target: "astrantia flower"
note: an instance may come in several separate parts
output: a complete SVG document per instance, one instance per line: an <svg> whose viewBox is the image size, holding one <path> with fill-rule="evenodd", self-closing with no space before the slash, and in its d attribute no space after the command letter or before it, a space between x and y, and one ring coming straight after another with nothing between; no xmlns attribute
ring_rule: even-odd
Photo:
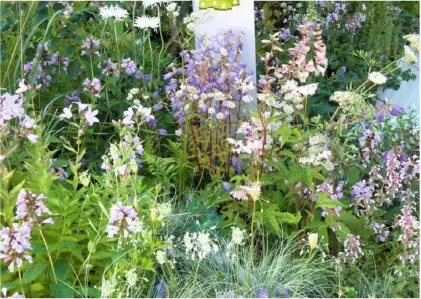
<svg viewBox="0 0 421 299"><path fill-rule="evenodd" d="M141 29L145 29L150 28L155 30L159 27L160 23L160 19L159 17L154 17L144 16L136 18L136 19L133 26Z"/></svg>
<svg viewBox="0 0 421 299"><path fill-rule="evenodd" d="M25 222L20 225L16 223L13 224L12 228L7 227L0 229L0 260L2 260L7 264L9 264L8 268L10 272L14 272L15 266L16 263L17 268L22 268L23 264L23 259L25 259L30 263L32 263L32 257L26 251L32 249L30 242L32 225L28 222Z"/></svg>
<svg viewBox="0 0 421 299"><path fill-rule="evenodd" d="M377 72L373 72L368 75L368 79L375 84L379 85L384 84L387 82L387 77L382 74L383 73Z"/></svg>
<svg viewBox="0 0 421 299"><path fill-rule="evenodd" d="M193 260L197 259L201 260L211 253L215 253L219 251L219 247L216 245L215 241L211 239L208 233L198 232L200 233L186 233L184 237L184 243L186 250L186 254Z"/></svg>
<svg viewBox="0 0 421 299"><path fill-rule="evenodd" d="M127 10L122 8L118 6L112 6L104 6L100 8L100 17L105 21L109 18L114 18L115 22L124 20L125 19L129 17L129 14Z"/></svg>

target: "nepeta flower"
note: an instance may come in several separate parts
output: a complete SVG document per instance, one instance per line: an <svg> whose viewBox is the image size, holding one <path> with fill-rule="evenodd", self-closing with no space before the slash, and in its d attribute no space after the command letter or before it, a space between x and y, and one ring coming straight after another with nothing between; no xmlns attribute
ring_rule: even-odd
<svg viewBox="0 0 421 299"><path fill-rule="evenodd" d="M416 248L418 243L419 227L419 223L416 218L412 214L416 210L412 203L408 203L401 209L401 213L399 216L397 222L396 220L395 226L401 229L401 233L398 238L398 239L407 249Z"/></svg>
<svg viewBox="0 0 421 299"><path fill-rule="evenodd" d="M114 63L110 60L112 59L110 59L103 61L104 62L98 64L98 68L101 69L102 74L105 75L109 76L114 77L119 75L119 72L117 63Z"/></svg>
<svg viewBox="0 0 421 299"><path fill-rule="evenodd" d="M101 83L99 79L95 78L94 77L91 81L89 78L86 78L83 84L84 86L84 91L88 91L92 93L94 96L99 98L100 96L99 91L100 93L101 87Z"/></svg>
<svg viewBox="0 0 421 299"><path fill-rule="evenodd" d="M99 55L100 40L96 39L91 35L84 41L84 42L81 48L83 49L81 53L82 56L87 55Z"/></svg>
<svg viewBox="0 0 421 299"><path fill-rule="evenodd" d="M6 92L2 95L0 95L0 127L2 127L7 122L15 118L20 118L24 116L25 115L25 111L23 107L23 101L19 94L13 95L12 95Z"/></svg>
<svg viewBox="0 0 421 299"><path fill-rule="evenodd" d="M360 240L360 236L357 235L349 234L344 244L344 258L347 260L351 260L352 262L353 263L362 256L364 255L364 254L361 248Z"/></svg>
<svg viewBox="0 0 421 299"><path fill-rule="evenodd" d="M32 225L28 222L25 222L20 225L16 223L13 224L12 228L7 227L0 229L0 260L2 260L7 264L9 264L8 268L10 272L14 272L16 263L17 268L22 268L23 264L23 259L25 259L30 263L32 263L32 257L26 251L32 249L30 242Z"/></svg>
<svg viewBox="0 0 421 299"><path fill-rule="evenodd" d="M208 254L213 253L217 253L219 249L214 240L211 239L208 233L204 233L200 232L201 233L186 233L184 237L184 243L188 257L194 260L197 258L200 260L204 259Z"/></svg>
<svg viewBox="0 0 421 299"><path fill-rule="evenodd" d="M372 152L374 151L375 147L380 141L380 136L371 130L370 129L366 129L362 136L359 140L360 146L362 150L364 159L366 161L368 161L370 157Z"/></svg>
<svg viewBox="0 0 421 299"><path fill-rule="evenodd" d="M390 233L390 231L386 228L385 224L374 222L373 222L371 226L373 231L375 235L377 235L380 241L384 243L386 239Z"/></svg>
<svg viewBox="0 0 421 299"><path fill-rule="evenodd" d="M368 183L364 180L358 182L352 186L350 195L353 197L353 204L360 209L359 210L358 213L371 214L377 209L374 196L373 195L375 188L372 184Z"/></svg>
<svg viewBox="0 0 421 299"><path fill-rule="evenodd" d="M141 29L145 29L150 28L154 30L155 30L159 27L160 23L160 19L159 17L155 17L144 16L136 18L136 19L133 26Z"/></svg>
<svg viewBox="0 0 421 299"><path fill-rule="evenodd" d="M142 222L138 219L138 215L134 208L130 206L124 206L120 201L118 203L112 206L110 210L110 215L109 222L107 226L107 231L109 239L114 237L114 236L122 233L123 237L127 238L133 234L143 232L144 228Z"/></svg>
<svg viewBox="0 0 421 299"><path fill-rule="evenodd" d="M125 58L127 59L122 59L121 66L121 67L124 71L126 75L131 76L133 76L136 72L137 68L135 60L134 62L131 58Z"/></svg>
<svg viewBox="0 0 421 299"><path fill-rule="evenodd" d="M25 189L21 189L18 195L16 204L17 208L16 213L16 219L26 219L30 221L34 221L40 223L45 223L53 224L54 222L52 218L45 219L41 222L39 218L51 215L51 211L46 207L43 200L47 198L44 194L37 195L31 192L27 192Z"/></svg>
<svg viewBox="0 0 421 299"><path fill-rule="evenodd" d="M112 6L104 6L100 8L100 13L99 11L100 17L104 20L102 21L107 21L108 18L114 18L115 22L122 21L130 16L127 10L122 8L118 6L110 5Z"/></svg>

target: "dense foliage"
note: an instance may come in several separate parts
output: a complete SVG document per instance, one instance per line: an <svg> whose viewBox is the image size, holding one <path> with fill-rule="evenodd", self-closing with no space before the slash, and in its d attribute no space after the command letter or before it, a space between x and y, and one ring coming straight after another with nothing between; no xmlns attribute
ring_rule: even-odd
<svg viewBox="0 0 421 299"><path fill-rule="evenodd" d="M286 2L257 4L258 82L254 84L251 71L242 61L242 34L226 30L213 37L196 34L197 25L212 16L208 9L191 14L191 4L162 1L135 2L1 2L0 176L1 180L0 248L2 296L22 297L332 297L419 297L419 118L410 106L403 108L379 96L382 87L397 87L402 79L411 79L410 71L402 72L400 67L416 64L419 47L417 4L370 2Z"/></svg>

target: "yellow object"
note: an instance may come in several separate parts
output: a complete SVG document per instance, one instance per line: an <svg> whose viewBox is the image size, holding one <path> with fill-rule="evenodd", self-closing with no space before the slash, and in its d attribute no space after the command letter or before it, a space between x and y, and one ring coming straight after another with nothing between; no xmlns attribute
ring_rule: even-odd
<svg viewBox="0 0 421 299"><path fill-rule="evenodd" d="M228 10L232 8L233 6L237 6L240 4L240 0L199 0L199 7L200 9L213 8L219 10Z"/></svg>

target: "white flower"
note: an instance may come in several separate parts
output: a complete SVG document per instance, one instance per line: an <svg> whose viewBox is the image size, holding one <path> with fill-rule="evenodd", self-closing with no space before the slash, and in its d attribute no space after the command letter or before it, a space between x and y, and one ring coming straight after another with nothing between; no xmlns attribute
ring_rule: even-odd
<svg viewBox="0 0 421 299"><path fill-rule="evenodd" d="M168 0L143 0L142 3L145 8L152 7L153 7L162 3L168 2Z"/></svg>
<svg viewBox="0 0 421 299"><path fill-rule="evenodd" d="M124 20L125 19L129 17L129 15L128 11L118 6L116 6L110 5L112 6L104 6L100 8L100 12L99 13L101 18L105 21L109 18L114 18L115 22Z"/></svg>
<svg viewBox="0 0 421 299"><path fill-rule="evenodd" d="M138 277L136 273L136 268L133 268L126 272L125 278L126 276L126 281L129 286L132 287L136 286L138 279Z"/></svg>
<svg viewBox="0 0 421 299"><path fill-rule="evenodd" d="M159 17L155 17L144 16L136 18L134 25L136 27L141 29L145 29L150 28L156 30L159 26L160 22L160 18Z"/></svg>
<svg viewBox="0 0 421 299"><path fill-rule="evenodd" d="M242 97L242 101L246 103L249 103L253 101L253 97L249 95L244 95L246 96Z"/></svg>
<svg viewBox="0 0 421 299"><path fill-rule="evenodd" d="M33 143L37 143L37 142L39 138L39 136L34 134L28 134L27 136L28 140L29 140Z"/></svg>
<svg viewBox="0 0 421 299"><path fill-rule="evenodd" d="M216 118L219 120L223 120L224 118L224 114L222 112L218 112L216 115Z"/></svg>
<svg viewBox="0 0 421 299"><path fill-rule="evenodd" d="M17 94L19 94L27 91L31 89L31 86L25 84L23 78L19 83L19 88L14 92Z"/></svg>
<svg viewBox="0 0 421 299"><path fill-rule="evenodd" d="M197 258L200 260L204 259L207 255L211 253L215 253L219 251L219 247L216 245L215 241L211 239L208 233L204 233L200 232L201 233L191 233L193 234L186 233L184 237L184 244L186 249L186 253L193 261Z"/></svg>
<svg viewBox="0 0 421 299"><path fill-rule="evenodd" d="M220 52L222 56L228 56L228 52L224 47L220 47Z"/></svg>
<svg viewBox="0 0 421 299"><path fill-rule="evenodd" d="M412 63L412 62L416 63L417 62L417 58L413 51L412 51L410 47L405 45L404 48L404 56L407 62Z"/></svg>
<svg viewBox="0 0 421 299"><path fill-rule="evenodd" d="M216 110L212 107L211 106L208 110L208 114L210 114L211 115L216 113Z"/></svg>
<svg viewBox="0 0 421 299"><path fill-rule="evenodd" d="M183 130L179 129L175 131L175 135L180 136L182 135L182 131Z"/></svg>
<svg viewBox="0 0 421 299"><path fill-rule="evenodd" d="M170 3L166 8L168 12L175 12L175 11L177 7L177 3Z"/></svg>
<svg viewBox="0 0 421 299"><path fill-rule="evenodd" d="M418 34L410 34L403 37L405 40L409 41L411 46L415 51L419 53L420 51L420 35Z"/></svg>
<svg viewBox="0 0 421 299"><path fill-rule="evenodd" d="M130 94L135 95L139 93L139 89L137 88L132 88L129 92Z"/></svg>
<svg viewBox="0 0 421 299"><path fill-rule="evenodd" d="M318 241L318 234L316 233L310 233L308 237L309 245L311 249L312 249L316 248Z"/></svg>
<svg viewBox="0 0 421 299"><path fill-rule="evenodd" d="M380 85L386 83L387 79L386 76L385 76L379 72L373 72L369 74L368 79L374 83L375 84Z"/></svg>
<svg viewBox="0 0 421 299"><path fill-rule="evenodd" d="M303 95L305 96L309 96L314 95L318 87L318 83L313 83L311 84L310 84L298 87L297 90L299 92Z"/></svg>
<svg viewBox="0 0 421 299"><path fill-rule="evenodd" d="M237 106L236 105L234 102L230 101L229 100L226 104L226 107L229 108L233 109Z"/></svg>
<svg viewBox="0 0 421 299"><path fill-rule="evenodd" d="M73 116L71 111L72 107L72 105L71 105L68 107L63 108L63 113L59 115L60 120L67 119L73 118L71 117Z"/></svg>
<svg viewBox="0 0 421 299"><path fill-rule="evenodd" d="M283 108L284 112L289 115L291 115L294 111L294 109L291 105L285 104Z"/></svg>
<svg viewBox="0 0 421 299"><path fill-rule="evenodd" d="M244 243L244 239L246 232L244 229L236 228L238 227L233 227L232 230L232 238L231 242L235 245L243 245Z"/></svg>
<svg viewBox="0 0 421 299"><path fill-rule="evenodd" d="M166 260L167 262L166 255L165 251L161 250L158 250L156 253L156 258L158 263L161 265L165 264Z"/></svg>

